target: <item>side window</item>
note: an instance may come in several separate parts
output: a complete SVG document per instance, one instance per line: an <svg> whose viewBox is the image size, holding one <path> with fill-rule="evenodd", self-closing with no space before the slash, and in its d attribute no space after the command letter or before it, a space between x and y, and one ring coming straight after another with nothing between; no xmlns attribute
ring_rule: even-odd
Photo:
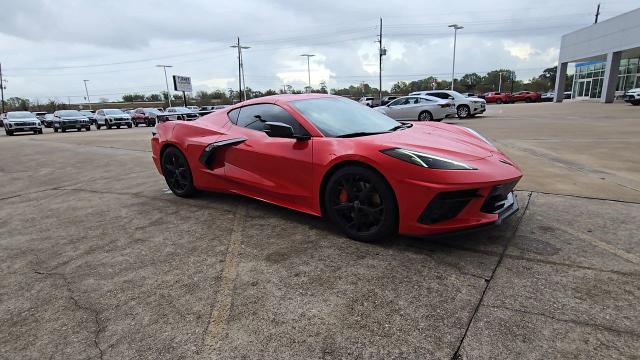
<svg viewBox="0 0 640 360"><path fill-rule="evenodd" d="M295 135L308 135L307 131L284 109L274 104L257 104L255 105L251 105L241 108L235 125L259 131L264 131L264 124L267 122L280 122L291 126Z"/></svg>
<svg viewBox="0 0 640 360"><path fill-rule="evenodd" d="M227 114L229 119L233 124L237 124L238 116L238 115L240 112L240 108L239 108L231 111Z"/></svg>
<svg viewBox="0 0 640 360"><path fill-rule="evenodd" d="M419 98L419 103L422 104L429 104L433 102L434 101L424 98Z"/></svg>
<svg viewBox="0 0 640 360"><path fill-rule="evenodd" d="M97 113L97 115L103 115L103 111L101 110L100 109Z"/></svg>
<svg viewBox="0 0 640 360"><path fill-rule="evenodd" d="M397 99L395 100L389 104L388 105L390 106L394 106L399 105L405 100L403 99Z"/></svg>

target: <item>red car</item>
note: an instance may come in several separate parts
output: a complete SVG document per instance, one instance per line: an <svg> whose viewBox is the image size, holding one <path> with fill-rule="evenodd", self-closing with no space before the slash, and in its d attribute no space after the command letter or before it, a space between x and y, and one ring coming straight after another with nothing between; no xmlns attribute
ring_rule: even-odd
<svg viewBox="0 0 640 360"><path fill-rule="evenodd" d="M133 124L137 127L142 124L146 125L148 127L156 126L155 125L157 121L157 116L163 114L161 111L155 108L136 108L131 115Z"/></svg>
<svg viewBox="0 0 640 360"><path fill-rule="evenodd" d="M511 103L512 99L511 94L502 92L487 92L489 93L485 93L482 97L488 103L494 103L498 104L507 103Z"/></svg>
<svg viewBox="0 0 640 360"><path fill-rule="evenodd" d="M176 196L187 197L201 190L240 194L329 219L350 237L362 241L380 240L398 233L419 236L471 228L499 222L519 210L512 189L523 175L518 167L486 139L472 129L434 122L407 124L398 122L374 110L342 97L322 94L270 96L249 100L190 122L160 122L151 140L153 159L158 170L163 174L170 189Z"/></svg>
<svg viewBox="0 0 640 360"><path fill-rule="evenodd" d="M512 96L513 102L522 101L524 101L528 103L533 102L539 102L541 99L541 94L536 92L526 91L521 91L519 92L513 93Z"/></svg>

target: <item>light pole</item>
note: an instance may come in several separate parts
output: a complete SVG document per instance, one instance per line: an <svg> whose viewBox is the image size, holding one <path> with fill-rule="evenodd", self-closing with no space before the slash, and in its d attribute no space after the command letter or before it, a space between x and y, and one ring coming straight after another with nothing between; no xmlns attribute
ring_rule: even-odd
<svg viewBox="0 0 640 360"><path fill-rule="evenodd" d="M239 92L238 96L240 101L242 101L242 97L244 94L244 100L246 100L246 88L244 92L243 89L243 85L247 86L244 83L244 73L243 69L242 50L251 48L247 46L241 46L240 43L239 36L237 39L237 43L231 46L231 48L237 48L238 52L238 72L239 88Z"/></svg>
<svg viewBox="0 0 640 360"><path fill-rule="evenodd" d="M453 92L454 88L455 70L455 65L456 47L457 35L457 31L464 28L464 27L457 24L452 24L447 26L454 29L454 40L453 53L452 70L452 74L451 89Z"/></svg>
<svg viewBox="0 0 640 360"><path fill-rule="evenodd" d="M307 57L308 69L308 92L311 92L312 87L311 89L310 72L310 57L316 56L313 54L302 54L299 56Z"/></svg>
<svg viewBox="0 0 640 360"><path fill-rule="evenodd" d="M88 91L87 82L91 80L83 80L85 88L87 100L89 105L89 109L91 110L92 108L90 99Z"/></svg>
<svg viewBox="0 0 640 360"><path fill-rule="evenodd" d="M168 104L170 108L171 106L171 96L169 88L167 75L166 70L166 68L170 68L174 66L168 65L156 65L156 67L162 67L164 71L166 87L167 94L168 100Z"/></svg>

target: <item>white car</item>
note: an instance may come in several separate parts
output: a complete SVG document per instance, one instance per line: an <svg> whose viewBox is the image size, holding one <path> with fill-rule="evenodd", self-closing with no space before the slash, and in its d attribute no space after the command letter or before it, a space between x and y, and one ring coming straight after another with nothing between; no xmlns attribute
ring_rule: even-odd
<svg viewBox="0 0 640 360"><path fill-rule="evenodd" d="M96 127L99 131L103 125L108 129L115 127L120 128L121 126L125 126L132 129L133 124L131 116L119 109L101 109L96 111L95 117L95 121Z"/></svg>
<svg viewBox="0 0 640 360"><path fill-rule="evenodd" d="M640 88L634 88L629 90L625 93L625 94L623 98L625 102L629 103L635 106L640 105Z"/></svg>
<svg viewBox="0 0 640 360"><path fill-rule="evenodd" d="M427 95L436 97L441 99L450 100L454 102L456 108L457 116L462 119L463 118L473 117L473 116L484 113L486 110L486 101L483 99L472 97L466 97L456 91L446 90L434 90L430 91L419 91L410 93L409 96L422 95Z"/></svg>
<svg viewBox="0 0 640 360"><path fill-rule="evenodd" d="M374 97L361 97L358 101L360 104L365 105L369 107L373 107Z"/></svg>
<svg viewBox="0 0 640 360"><path fill-rule="evenodd" d="M196 119L200 117L199 115L190 109L185 107L168 107L163 115L166 115L165 120L172 120L191 121Z"/></svg>
<svg viewBox="0 0 640 360"><path fill-rule="evenodd" d="M35 134L42 134L43 130L41 121L32 113L27 111L16 111L12 112L8 112L5 119L3 120L3 124L5 131L7 135L11 136L18 132L32 132Z"/></svg>
<svg viewBox="0 0 640 360"><path fill-rule="evenodd" d="M185 107L195 112L197 112L201 109L197 106L189 106Z"/></svg>
<svg viewBox="0 0 640 360"><path fill-rule="evenodd" d="M454 103L449 100L445 100L430 96L405 96L397 99L384 106L373 108L376 110L398 121L440 121L446 117L456 115L456 109Z"/></svg>

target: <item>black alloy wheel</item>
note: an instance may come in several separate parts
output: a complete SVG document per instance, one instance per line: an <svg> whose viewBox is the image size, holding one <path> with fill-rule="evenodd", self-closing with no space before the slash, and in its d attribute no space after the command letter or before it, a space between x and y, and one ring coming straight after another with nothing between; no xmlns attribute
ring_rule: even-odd
<svg viewBox="0 0 640 360"><path fill-rule="evenodd" d="M162 157L162 171L169 189L176 195L182 197L188 197L193 195L196 191L191 173L187 160L180 150L174 147L169 147L164 153Z"/></svg>
<svg viewBox="0 0 640 360"><path fill-rule="evenodd" d="M348 166L339 170L330 178L325 189L324 206L326 213L331 220L335 224L352 239L365 242L374 242L393 236L397 231L397 207L395 197L392 190L383 177L372 170L362 166Z"/></svg>

